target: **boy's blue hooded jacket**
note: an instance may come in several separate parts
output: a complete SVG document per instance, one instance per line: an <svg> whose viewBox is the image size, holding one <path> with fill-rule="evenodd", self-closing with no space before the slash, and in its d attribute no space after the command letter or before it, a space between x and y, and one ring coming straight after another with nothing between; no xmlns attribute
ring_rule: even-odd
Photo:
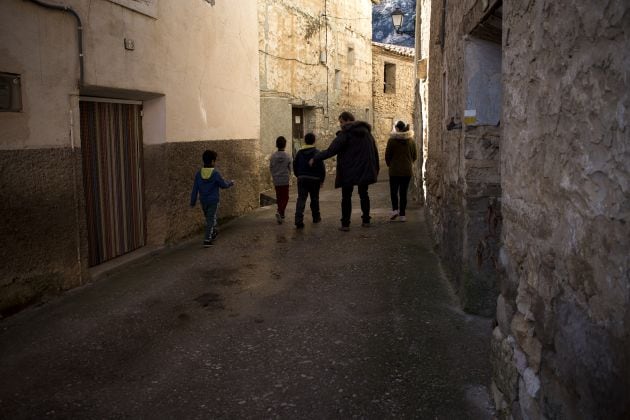
<svg viewBox="0 0 630 420"><path fill-rule="evenodd" d="M191 195L190 205L195 206L198 194L201 204L214 204L219 202L220 188L228 188L233 185L233 181L225 181L220 174L215 168L202 168L196 173Z"/></svg>

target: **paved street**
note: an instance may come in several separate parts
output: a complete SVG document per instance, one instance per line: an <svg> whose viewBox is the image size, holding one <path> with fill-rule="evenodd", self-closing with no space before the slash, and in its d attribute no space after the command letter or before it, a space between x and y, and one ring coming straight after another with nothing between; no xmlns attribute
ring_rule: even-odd
<svg viewBox="0 0 630 420"><path fill-rule="evenodd" d="M373 227L361 228L356 190L351 232L338 232L340 192L327 186L322 195L323 223L312 226L307 204L306 229L297 232L291 222L296 190L293 185L286 224L276 225L273 207L264 208L223 225L215 247L203 249L200 240L155 253L39 307L32 307L0 322L0 418L268 418L315 419L349 418L490 419L488 388L490 381L489 347L492 321L464 314L459 310L433 250L421 208L413 204L406 223L389 223L388 186L384 181L372 187Z"/></svg>

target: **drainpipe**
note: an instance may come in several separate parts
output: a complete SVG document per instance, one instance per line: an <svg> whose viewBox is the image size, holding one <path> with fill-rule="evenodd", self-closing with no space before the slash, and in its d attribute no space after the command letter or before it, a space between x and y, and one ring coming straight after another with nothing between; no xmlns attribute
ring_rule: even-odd
<svg viewBox="0 0 630 420"><path fill-rule="evenodd" d="M76 248L80 282L84 283L83 271L81 253L81 242L79 226L80 225L78 189L77 182L77 175L74 134L74 121L72 109L70 111L70 138L72 154L73 190L75 204L75 217L77 229L76 241ZM83 29L80 17L76 11L69 6L63 5L52 4L39 0L26 0L46 8L63 11L72 14L75 18L77 22L78 45L79 63L80 72L79 81L79 88L84 87L84 68L83 45Z"/></svg>
<svg viewBox="0 0 630 420"><path fill-rule="evenodd" d="M60 5L48 3L40 0L26 0L34 3L40 6L51 9L63 11L69 13L73 15L77 21L78 45L79 60L80 74L79 83L79 87L84 87L84 77L83 42L83 32L82 23L80 17L76 11L69 6L64 5Z"/></svg>

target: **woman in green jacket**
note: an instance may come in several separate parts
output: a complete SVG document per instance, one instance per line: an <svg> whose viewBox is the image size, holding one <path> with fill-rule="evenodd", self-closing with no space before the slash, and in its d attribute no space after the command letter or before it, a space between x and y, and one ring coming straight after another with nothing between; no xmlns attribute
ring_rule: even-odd
<svg viewBox="0 0 630 420"><path fill-rule="evenodd" d="M413 162L417 160L417 149L413 139L413 131L409 129L409 124L406 124L402 121L397 121L387 143L385 154L385 160L389 170L389 178L392 209L390 220L406 221L406 217L405 213L407 202L407 193L412 174L412 168Z"/></svg>

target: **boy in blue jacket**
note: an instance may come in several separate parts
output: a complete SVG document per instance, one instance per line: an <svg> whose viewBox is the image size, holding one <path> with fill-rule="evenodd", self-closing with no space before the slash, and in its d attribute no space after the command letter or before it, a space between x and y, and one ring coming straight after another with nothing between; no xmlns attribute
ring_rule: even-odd
<svg viewBox="0 0 630 420"><path fill-rule="evenodd" d="M202 157L204 166L196 173L192 190L190 202L190 206L194 208L198 195L206 221L206 226L203 244L206 248L212 245L217 233L216 227L217 223L217 213L220 195L220 188L225 189L234 185L234 181L225 181L214 167L217 157L217 153L211 150L206 150Z"/></svg>

